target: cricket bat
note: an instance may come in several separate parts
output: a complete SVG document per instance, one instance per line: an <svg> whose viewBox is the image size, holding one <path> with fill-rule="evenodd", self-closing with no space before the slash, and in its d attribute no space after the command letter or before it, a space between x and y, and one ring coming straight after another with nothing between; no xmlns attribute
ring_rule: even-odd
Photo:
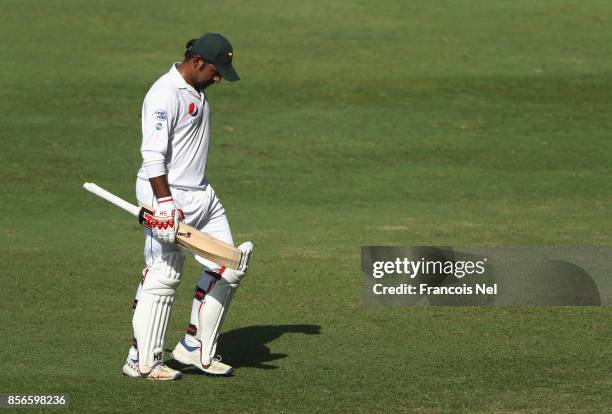
<svg viewBox="0 0 612 414"><path fill-rule="evenodd" d="M233 269L238 269L242 258L242 252L233 246L180 221L176 237L176 243L194 254L205 258L223 266ZM93 183L84 183L84 189L117 206L137 217L138 217L139 223L145 227L150 228L149 222L153 217L153 208L149 206L145 205L141 207L134 205L118 197Z"/></svg>

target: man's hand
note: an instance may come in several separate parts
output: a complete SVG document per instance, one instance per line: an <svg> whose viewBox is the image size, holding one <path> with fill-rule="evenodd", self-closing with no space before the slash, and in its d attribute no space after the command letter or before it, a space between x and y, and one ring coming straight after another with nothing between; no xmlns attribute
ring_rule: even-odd
<svg viewBox="0 0 612 414"><path fill-rule="evenodd" d="M184 220L183 210L175 208L172 196L158 198L158 205L154 211L154 216L151 225L152 234L162 242L174 244L180 221Z"/></svg>

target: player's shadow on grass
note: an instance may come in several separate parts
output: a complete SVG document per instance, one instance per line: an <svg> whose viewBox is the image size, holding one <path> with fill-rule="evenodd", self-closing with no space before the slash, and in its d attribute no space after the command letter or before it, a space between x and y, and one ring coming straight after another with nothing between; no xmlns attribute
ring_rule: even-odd
<svg viewBox="0 0 612 414"><path fill-rule="evenodd" d="M264 369L277 369L278 367L268 363L277 360L286 358L289 354L279 353L272 353L270 348L265 345L286 334L294 333L312 335L316 335L320 334L321 326L308 324L299 324L297 325L269 325L251 326L237 329L221 334L218 343L218 349L223 355L223 360L235 368L248 367ZM172 368L177 369L182 368L183 373L191 373L196 374L200 372L193 367L187 369L176 361L170 360L166 364Z"/></svg>

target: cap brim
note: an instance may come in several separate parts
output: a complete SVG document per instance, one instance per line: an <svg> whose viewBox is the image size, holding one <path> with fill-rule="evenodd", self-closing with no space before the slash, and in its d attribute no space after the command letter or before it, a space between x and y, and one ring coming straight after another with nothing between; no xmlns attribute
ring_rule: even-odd
<svg viewBox="0 0 612 414"><path fill-rule="evenodd" d="M238 74L235 70L231 65L232 64L227 65L223 65L217 64L216 67L219 73L221 74L222 78L226 80L231 82L240 80L240 78Z"/></svg>

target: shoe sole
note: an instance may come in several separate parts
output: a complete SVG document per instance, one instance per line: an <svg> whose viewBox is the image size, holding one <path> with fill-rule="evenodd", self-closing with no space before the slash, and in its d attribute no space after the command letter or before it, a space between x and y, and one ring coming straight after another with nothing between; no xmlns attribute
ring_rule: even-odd
<svg viewBox="0 0 612 414"><path fill-rule="evenodd" d="M147 375L146 379L154 381L166 381L179 380L182 378L182 374L179 372L176 376L172 377L159 378L148 377Z"/></svg>

